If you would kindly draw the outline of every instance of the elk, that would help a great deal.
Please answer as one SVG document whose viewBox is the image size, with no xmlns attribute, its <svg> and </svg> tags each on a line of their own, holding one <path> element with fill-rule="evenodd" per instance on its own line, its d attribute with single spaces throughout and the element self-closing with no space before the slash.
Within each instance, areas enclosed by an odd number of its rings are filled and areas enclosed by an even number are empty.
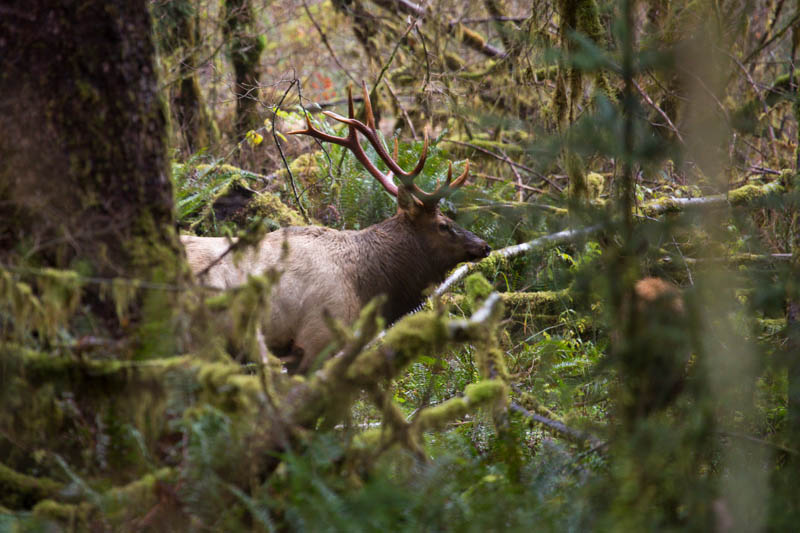
<svg viewBox="0 0 800 533">
<path fill-rule="evenodd" d="M 390 218 L 361 230 L 336 230 L 318 226 L 284 228 L 268 234 L 235 263 L 229 255 L 221 258 L 231 244 L 227 239 L 182 236 L 189 264 L 195 274 L 203 273 L 200 283 L 222 289 L 243 284 L 249 276 L 275 267 L 282 274 L 272 290 L 269 318 L 263 332 L 267 347 L 286 362 L 293 371 L 304 372 L 310 369 L 317 356 L 334 338 L 326 324 L 324 312 L 344 324 L 353 323 L 362 307 L 379 295 L 387 296 L 380 313 L 389 324 L 416 307 L 423 301 L 423 291 L 432 284 L 442 281 L 446 273 L 459 263 L 486 257 L 492 249 L 485 241 L 457 225 L 439 210 L 439 201 L 464 184 L 469 173 L 469 160 L 460 176 L 453 180 L 451 163 L 445 183 L 439 183 L 433 192 L 424 192 L 413 180 L 423 169 L 429 148 L 427 130 L 419 162 L 411 171 L 404 171 L 397 162 L 398 145 L 395 139 L 393 158 L 388 154 L 378 135 L 366 86 L 362 82 L 366 123 L 355 119 L 352 91 L 348 91 L 349 118 L 325 110 L 325 115 L 347 125 L 349 134 L 341 138 L 315 129 L 307 115 L 305 129 L 289 132 L 294 135 L 305 135 L 347 148 L 388 193 L 397 199 L 397 213 Z M 369 159 L 359 141 L 359 132 L 372 145 L 389 170 L 385 175 Z M 398 178 L 400 185 L 394 183 L 392 177 Z"/>
</svg>

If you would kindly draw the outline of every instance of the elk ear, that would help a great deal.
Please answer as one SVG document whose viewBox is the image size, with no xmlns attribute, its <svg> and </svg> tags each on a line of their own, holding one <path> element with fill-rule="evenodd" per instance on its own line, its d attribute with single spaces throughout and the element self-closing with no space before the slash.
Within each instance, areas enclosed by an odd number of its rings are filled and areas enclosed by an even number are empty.
<svg viewBox="0 0 800 533">
<path fill-rule="evenodd" d="M 412 219 L 414 219 L 422 213 L 424 207 L 421 201 L 413 195 L 413 194 L 407 187 L 398 187 L 397 201 L 399 209 L 403 211 Z"/>
</svg>

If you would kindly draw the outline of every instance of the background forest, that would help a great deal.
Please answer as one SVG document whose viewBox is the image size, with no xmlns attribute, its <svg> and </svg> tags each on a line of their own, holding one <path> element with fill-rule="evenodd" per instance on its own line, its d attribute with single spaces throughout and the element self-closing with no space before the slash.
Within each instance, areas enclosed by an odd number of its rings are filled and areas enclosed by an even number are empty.
<svg viewBox="0 0 800 533">
<path fill-rule="evenodd" d="M 800 219 L 798 48 L 800 44 L 800 0 L 428 0 L 111 0 L 3 2 L 0 19 L 0 531 L 570 531 L 603 530 L 790 531 L 800 523 Z M 442 202 L 443 211 L 493 246 L 489 258 L 458 267 L 419 310 L 388 327 L 369 305 L 355 325 L 331 324 L 341 351 L 303 376 L 286 374 L 273 356 L 261 357 L 257 343 L 274 278 L 267 274 L 226 292 L 199 287 L 188 270 L 178 234 L 239 237 L 236 253 L 278 227 L 313 224 L 357 230 L 390 217 L 398 206 L 347 150 L 287 134 L 309 119 L 316 127 L 342 136 L 346 129 L 320 112 L 346 113 L 348 85 L 359 88 L 365 80 L 387 146 L 398 138 L 400 162 L 408 168 L 419 156 L 426 127 L 432 136 L 428 160 L 418 184 L 430 192 L 452 162 L 458 173 L 470 162 L 469 182 Z M 355 89 L 356 113 L 363 113 L 361 92 Z"/>
</svg>

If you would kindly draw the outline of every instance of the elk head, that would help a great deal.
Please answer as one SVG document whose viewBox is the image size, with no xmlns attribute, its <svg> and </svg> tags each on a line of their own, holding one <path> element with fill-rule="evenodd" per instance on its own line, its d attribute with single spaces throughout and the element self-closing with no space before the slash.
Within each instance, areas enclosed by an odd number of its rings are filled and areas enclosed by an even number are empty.
<svg viewBox="0 0 800 533">
<path fill-rule="evenodd" d="M 348 87 L 348 118 L 329 111 L 322 111 L 325 115 L 349 126 L 346 138 L 330 135 L 315 128 L 306 115 L 306 129 L 289 132 L 289 134 L 303 134 L 348 148 L 373 177 L 383 186 L 386 191 L 397 199 L 398 209 L 397 215 L 411 225 L 424 250 L 434 255 L 433 260 L 438 264 L 446 265 L 444 271 L 463 261 L 485 258 L 491 250 L 487 243 L 472 233 L 458 226 L 440 211 L 439 202 L 464 184 L 469 174 L 469 163 L 467 159 L 463 173 L 453 180 L 452 162 L 449 167 L 446 182 L 438 184 L 433 192 L 428 193 L 413 182 L 423 169 L 426 162 L 429 140 L 426 127 L 422 152 L 416 166 L 410 171 L 403 170 L 398 163 L 398 142 L 395 138 L 393 157 L 388 153 L 379 137 L 366 85 L 362 82 L 365 110 L 366 123 L 355 119 L 354 104 L 352 90 Z M 386 164 L 389 170 L 384 174 L 372 163 L 359 142 L 358 133 L 362 134 L 373 147 L 382 161 Z M 394 183 L 393 176 L 400 180 L 399 186 Z"/>
</svg>

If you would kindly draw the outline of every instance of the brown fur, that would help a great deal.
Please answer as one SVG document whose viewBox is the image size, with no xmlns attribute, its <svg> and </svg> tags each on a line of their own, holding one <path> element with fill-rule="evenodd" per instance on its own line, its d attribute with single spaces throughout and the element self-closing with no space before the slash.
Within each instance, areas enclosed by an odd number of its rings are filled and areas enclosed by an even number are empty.
<svg viewBox="0 0 800 533">
<path fill-rule="evenodd" d="M 215 264 L 199 282 L 209 286 L 224 289 L 243 284 L 249 274 L 258 274 L 273 266 L 283 273 L 273 291 L 269 323 L 264 333 L 267 346 L 278 355 L 295 357 L 298 371 L 307 370 L 321 350 L 332 341 L 332 335 L 323 318 L 323 309 L 344 324 L 352 324 L 363 306 L 379 294 L 389 296 L 382 312 L 387 321 L 392 322 L 421 303 L 424 289 L 442 280 L 447 272 L 460 262 L 486 257 L 490 249 L 485 242 L 440 213 L 439 209 L 419 206 L 401 193 L 400 208 L 394 217 L 360 231 L 341 231 L 320 227 L 290 227 L 268 234 L 255 249 L 248 250 L 236 265 L 230 254 Z M 229 248 L 228 239 L 182 236 L 190 268 L 196 275 Z M 281 261 L 284 240 L 288 246 L 288 255 Z"/>
<path fill-rule="evenodd" d="M 674 285 L 662 279 L 653 277 L 646 277 L 636 282 L 634 289 L 636 294 L 638 307 L 637 308 L 640 312 L 658 303 L 664 306 L 671 311 L 679 314 L 684 312 L 682 296 L 679 289 Z"/>
</svg>

